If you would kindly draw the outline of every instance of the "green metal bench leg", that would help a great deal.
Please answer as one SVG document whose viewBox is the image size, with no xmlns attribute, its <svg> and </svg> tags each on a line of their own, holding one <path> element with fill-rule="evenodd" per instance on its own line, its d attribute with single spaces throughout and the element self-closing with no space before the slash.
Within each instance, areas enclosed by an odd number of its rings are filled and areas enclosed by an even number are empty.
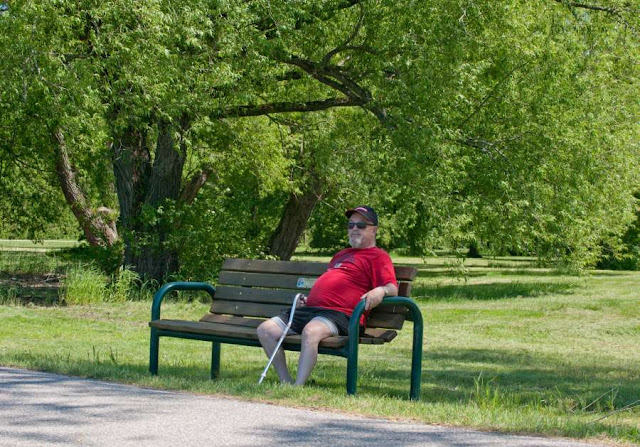
<svg viewBox="0 0 640 447">
<path fill-rule="evenodd" d="M 151 328 L 150 347 L 150 353 L 149 370 L 152 375 L 158 375 L 158 367 L 159 345 L 159 337 L 157 334 L 157 328 Z"/>
<path fill-rule="evenodd" d="M 355 348 L 350 351 L 347 358 L 347 382 L 346 386 L 348 395 L 355 395 L 357 388 L 358 359 L 358 349 L 357 344 Z"/>
<path fill-rule="evenodd" d="M 423 323 L 421 314 L 419 312 L 413 314 L 414 322 L 412 356 L 411 378 L 410 395 L 410 400 L 419 400 L 420 396 L 421 380 L 422 354 Z"/>
<path fill-rule="evenodd" d="M 352 318 L 350 322 L 347 357 L 347 375 L 346 386 L 348 395 L 355 395 L 357 388 L 358 362 L 359 340 L 359 317 L 356 319 Z M 362 301 L 357 308 L 361 314 L 362 309 L 364 306 L 364 301 Z"/>
<path fill-rule="evenodd" d="M 220 364 L 221 344 L 218 342 L 212 342 L 212 349 L 211 372 L 211 380 L 215 379 L 219 377 L 220 368 Z"/>
</svg>

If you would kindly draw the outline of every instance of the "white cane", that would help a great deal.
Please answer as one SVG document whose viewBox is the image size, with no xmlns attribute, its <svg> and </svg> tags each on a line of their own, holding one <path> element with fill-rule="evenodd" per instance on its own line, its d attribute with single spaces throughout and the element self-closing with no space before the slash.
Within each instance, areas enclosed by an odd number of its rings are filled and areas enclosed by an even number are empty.
<svg viewBox="0 0 640 447">
<path fill-rule="evenodd" d="M 258 383 L 261 384 L 265 377 L 279 349 L 291 326 L 299 298 L 304 297 L 303 293 L 299 293 L 295 295 L 290 313 L 288 322 L 285 329 L 284 329 L 275 349 L 274 350 L 260 378 Z"/>
</svg>

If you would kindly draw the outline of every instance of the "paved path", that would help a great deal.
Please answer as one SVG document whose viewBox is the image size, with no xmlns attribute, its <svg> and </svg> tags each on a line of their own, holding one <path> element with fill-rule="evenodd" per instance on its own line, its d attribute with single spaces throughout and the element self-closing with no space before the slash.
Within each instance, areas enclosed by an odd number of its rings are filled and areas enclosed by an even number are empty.
<svg viewBox="0 0 640 447">
<path fill-rule="evenodd" d="M 534 447 L 586 447 L 595 445 L 563 440 L 506 435 L 349 416 L 335 413 L 305 410 L 215 397 L 142 389 L 137 387 L 16 369 L 0 367 L 0 446 L 45 446 L 68 445 L 107 446 L 252 446 L 276 445 L 291 446 L 426 446 L 430 447 L 501 446 Z"/>
</svg>

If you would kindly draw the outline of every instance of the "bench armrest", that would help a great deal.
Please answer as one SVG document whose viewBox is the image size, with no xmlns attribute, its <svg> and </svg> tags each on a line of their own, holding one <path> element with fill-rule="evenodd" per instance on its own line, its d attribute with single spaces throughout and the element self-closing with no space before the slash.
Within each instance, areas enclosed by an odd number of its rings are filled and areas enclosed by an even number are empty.
<svg viewBox="0 0 640 447">
<path fill-rule="evenodd" d="M 411 313 L 413 322 L 422 325 L 422 315 L 419 308 L 415 302 L 415 301 L 408 297 L 398 296 L 391 297 L 385 297 L 380 304 L 388 304 L 407 307 Z M 354 334 L 359 335 L 359 322 L 364 311 L 365 305 L 365 300 L 362 300 L 355 308 L 349 322 L 349 335 Z"/>
<path fill-rule="evenodd" d="M 172 282 L 164 285 L 154 294 L 151 315 L 151 321 L 158 320 L 160 319 L 160 309 L 163 298 L 164 299 L 165 295 L 174 290 L 190 290 L 194 291 L 201 290 L 208 292 L 213 299 L 215 292 L 215 288 L 208 283 L 202 282 Z"/>
</svg>

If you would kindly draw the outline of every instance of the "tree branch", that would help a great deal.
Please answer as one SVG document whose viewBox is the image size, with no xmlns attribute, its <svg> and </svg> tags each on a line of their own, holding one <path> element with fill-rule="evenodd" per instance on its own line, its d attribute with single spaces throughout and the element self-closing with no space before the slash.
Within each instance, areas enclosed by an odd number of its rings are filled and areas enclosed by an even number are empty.
<svg viewBox="0 0 640 447">
<path fill-rule="evenodd" d="M 360 3 L 360 15 L 352 33 L 343 44 L 330 51 L 323 59 L 322 62 L 323 65 L 328 65 L 332 57 L 341 52 L 347 49 L 365 48 L 369 51 L 374 53 L 373 50 L 367 47 L 352 46 L 351 44 L 355 39 L 359 33 L 361 29 L 364 22 L 364 6 Z"/>
<path fill-rule="evenodd" d="M 503 152 L 499 148 L 496 143 L 481 139 L 467 138 L 458 138 L 460 139 L 450 140 L 459 144 L 470 147 L 478 149 L 483 153 L 489 156 L 493 161 L 497 161 L 494 153 L 497 153 L 500 157 L 506 161 L 508 161 L 508 159 Z"/>
<path fill-rule="evenodd" d="M 626 11 L 629 15 L 637 17 L 640 12 L 640 8 L 633 8 L 630 3 L 625 4 L 625 8 L 617 7 L 608 7 L 565 0 L 554 0 L 555 2 L 566 6 L 570 8 L 575 8 L 591 10 L 593 11 L 604 12 L 613 16 L 621 23 L 632 31 L 632 33 L 637 35 L 638 31 L 636 27 L 630 24 L 628 20 L 623 15 L 623 11 Z"/>
<path fill-rule="evenodd" d="M 333 65 L 325 65 L 316 63 L 312 61 L 300 58 L 296 56 L 291 55 L 282 62 L 297 66 L 322 83 L 334 89 L 339 91 L 352 100 L 352 105 L 358 105 L 371 112 L 384 124 L 389 125 L 387 114 L 385 110 L 379 107 L 370 104 L 373 99 L 371 93 L 356 82 L 346 75 L 344 70 L 340 67 Z"/>
<path fill-rule="evenodd" d="M 363 102 L 353 98 L 328 98 L 330 99 L 302 102 L 279 102 L 231 107 L 214 112 L 211 116 L 212 119 L 232 118 L 256 116 L 262 116 L 275 113 L 306 112 L 319 111 L 337 107 L 350 107 L 363 105 Z"/>
<path fill-rule="evenodd" d="M 515 72 L 527 66 L 531 62 L 526 62 L 522 64 L 515 67 L 494 85 L 487 95 L 486 95 L 468 116 L 459 124 L 458 128 L 462 129 L 489 101 L 494 97 L 498 87 L 511 77 Z"/>
<path fill-rule="evenodd" d="M 180 193 L 179 202 L 190 205 L 192 204 L 197 194 L 213 172 L 213 167 L 207 166 L 201 171 L 194 175 L 184 187 Z"/>
<path fill-rule="evenodd" d="M 57 129 L 53 132 L 53 137 L 57 144 L 55 145 L 56 169 L 63 194 L 74 215 L 83 229 L 88 242 L 92 245 L 111 246 L 118 240 L 118 236 L 111 210 L 101 206 L 95 213 L 90 207 L 86 194 L 82 191 L 75 178 L 75 172 L 70 162 L 64 136 L 61 130 Z"/>
<path fill-rule="evenodd" d="M 601 11 L 616 15 L 620 12 L 615 8 L 610 8 L 604 7 L 597 5 L 592 5 L 575 2 L 572 2 L 564 0 L 553 0 L 558 3 L 563 4 L 570 7 L 577 8 L 588 9 L 597 11 Z"/>
</svg>

